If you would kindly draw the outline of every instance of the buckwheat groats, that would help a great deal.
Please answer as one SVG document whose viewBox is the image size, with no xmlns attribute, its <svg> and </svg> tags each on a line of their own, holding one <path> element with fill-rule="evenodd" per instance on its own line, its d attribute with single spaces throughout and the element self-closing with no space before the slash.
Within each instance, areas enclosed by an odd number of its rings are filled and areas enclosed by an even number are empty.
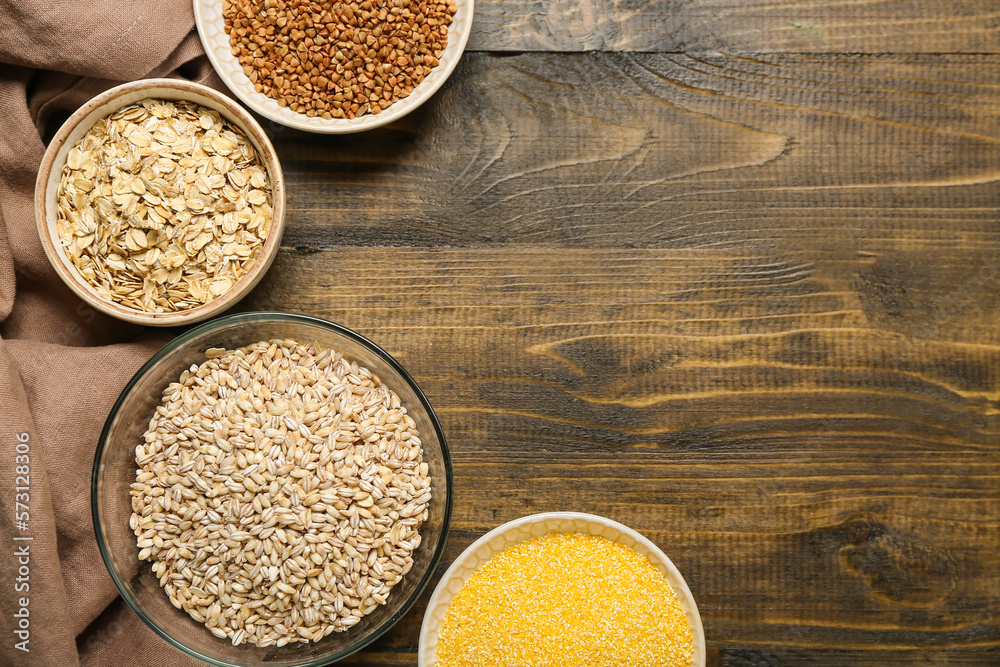
<svg viewBox="0 0 1000 667">
<path fill-rule="evenodd" d="M 328 348 L 289 340 L 271 340 L 234 350 L 212 349 L 207 361 L 186 371 L 166 389 L 136 454 L 137 472 L 131 491 L 133 512 L 131 523 L 142 559 L 150 562 L 171 602 L 221 638 L 263 647 L 318 640 L 333 632 L 347 630 L 384 602 L 392 589 L 412 567 L 412 553 L 421 543 L 419 528 L 428 515 L 431 482 L 416 426 L 397 396 L 373 374 Z"/>
<path fill-rule="evenodd" d="M 83 277 L 102 298 L 144 312 L 179 312 L 207 303 L 227 292 L 259 256 L 273 218 L 271 184 L 260 156 L 247 137 L 215 111 L 190 102 L 144 99 L 121 109 L 101 120 L 68 152 L 57 194 L 57 234 L 65 253 Z"/>
<path fill-rule="evenodd" d="M 410 93 L 439 63 L 448 42 L 448 28 L 457 9 L 454 0 L 345 0 L 340 2 L 299 0 L 223 0 L 223 16 L 231 48 L 256 91 L 276 100 L 279 105 L 311 117 L 352 118 L 368 113 L 378 114 Z"/>
<path fill-rule="evenodd" d="M 437 667 L 619 667 L 623 666 L 690 667 L 693 660 L 692 630 L 681 603 L 664 576 L 642 555 L 617 542 L 589 534 L 552 533 L 510 547 L 488 560 L 468 579 L 450 603 L 438 637 L 435 653 Z"/>
</svg>

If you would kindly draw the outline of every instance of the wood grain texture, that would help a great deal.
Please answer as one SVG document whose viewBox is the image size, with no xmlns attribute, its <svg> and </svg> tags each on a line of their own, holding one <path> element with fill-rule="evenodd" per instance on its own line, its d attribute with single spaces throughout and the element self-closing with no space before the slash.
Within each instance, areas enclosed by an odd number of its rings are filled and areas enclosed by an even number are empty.
<svg viewBox="0 0 1000 667">
<path fill-rule="evenodd" d="M 897 57 L 707 56 L 638 54 L 534 54 L 504 58 L 474 54 L 467 56 L 447 87 L 417 112 L 388 128 L 351 137 L 312 137 L 287 131 L 273 133 L 290 187 L 286 243 L 293 246 L 382 245 L 428 246 L 509 243 L 579 246 L 732 247 L 812 248 L 821 242 L 833 252 L 960 249 L 992 258 L 997 244 L 997 181 L 1000 177 L 1000 56 Z"/>
<path fill-rule="evenodd" d="M 580 51 L 687 52 L 711 50 L 736 51 L 943 53 L 997 53 L 1000 49 L 1000 10 L 991 0 L 952 0 L 943 3 L 930 0 L 773 0 L 765 1 L 698 0 L 530 0 L 515 2 L 506 0 L 477 0 L 469 49 L 480 51 Z"/>
<path fill-rule="evenodd" d="M 954 652 L 956 664 L 987 664 L 1000 653 L 1000 623 L 994 613 L 1000 600 L 1000 393 L 1000 332 L 995 304 L 977 328 L 974 313 L 957 312 L 927 321 L 924 303 L 941 299 L 932 288 L 908 280 L 908 300 L 893 301 L 897 326 L 887 326 L 883 283 L 870 279 L 878 258 L 828 261 L 821 250 L 780 256 L 761 250 L 497 247 L 425 249 L 347 247 L 311 253 L 286 250 L 248 307 L 285 309 L 325 317 L 366 334 L 390 351 L 414 375 L 440 414 L 455 463 L 456 505 L 445 563 L 495 525 L 536 511 L 587 510 L 630 524 L 661 545 L 685 575 L 698 599 L 717 664 L 922 664 L 928 649 Z M 413 659 L 422 605 L 374 650 L 355 658 L 355 664 L 406 664 Z M 969 260 L 959 252 L 935 257 L 944 272 Z M 901 277 L 887 269 L 882 282 Z"/>
<path fill-rule="evenodd" d="M 536 54 L 507 57 L 470 53 L 446 87 L 419 111 L 390 127 L 352 137 L 314 137 L 271 128 L 290 188 L 285 247 L 266 280 L 241 307 L 309 313 L 352 327 L 386 348 L 413 374 L 437 409 L 453 451 L 456 490 L 454 520 L 441 570 L 476 538 L 500 523 L 529 513 L 561 509 L 596 512 L 631 525 L 658 543 L 686 576 L 703 612 L 713 666 L 1000 664 L 1000 269 L 1000 55 L 842 55 Z M 425 596 L 384 639 L 346 664 L 413 665 Z"/>
</svg>

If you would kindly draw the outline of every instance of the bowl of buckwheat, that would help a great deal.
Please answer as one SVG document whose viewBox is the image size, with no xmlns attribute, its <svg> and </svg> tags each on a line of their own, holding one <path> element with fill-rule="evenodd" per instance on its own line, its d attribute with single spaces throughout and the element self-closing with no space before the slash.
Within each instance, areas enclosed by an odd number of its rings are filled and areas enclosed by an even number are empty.
<svg viewBox="0 0 1000 667">
<path fill-rule="evenodd" d="M 296 0 L 194 0 L 195 21 L 204 49 L 221 80 L 251 109 L 272 121 L 301 130 L 320 133 L 349 133 L 371 129 L 397 120 L 420 106 L 444 84 L 459 62 L 471 32 L 474 0 L 349 0 L 333 3 L 313 3 Z"/>
<path fill-rule="evenodd" d="M 408 612 L 430 580 L 443 552 L 452 504 L 452 471 L 446 440 L 431 405 L 409 374 L 388 353 L 355 332 L 321 319 L 282 313 L 246 313 L 220 318 L 187 331 L 166 345 L 129 381 L 108 417 L 95 454 L 92 483 L 92 516 L 102 559 L 123 598 L 148 626 L 180 651 L 216 666 L 315 666 L 328 664 L 369 645 Z"/>
<path fill-rule="evenodd" d="M 36 183 L 35 206 L 36 227 L 46 255 L 65 285 L 95 309 L 126 321 L 149 326 L 172 326 L 196 323 L 223 312 L 249 293 L 263 276 L 276 255 L 283 229 L 285 202 L 284 180 L 274 149 L 261 127 L 235 100 L 207 87 L 182 80 L 152 79 L 128 83 L 103 92 L 79 108 L 58 131 L 45 152 Z"/>
</svg>

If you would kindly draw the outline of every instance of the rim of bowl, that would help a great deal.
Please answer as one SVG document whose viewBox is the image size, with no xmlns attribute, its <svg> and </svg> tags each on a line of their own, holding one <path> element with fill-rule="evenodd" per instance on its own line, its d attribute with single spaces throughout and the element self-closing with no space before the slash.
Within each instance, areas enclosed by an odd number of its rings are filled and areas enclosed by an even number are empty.
<svg viewBox="0 0 1000 667">
<path fill-rule="evenodd" d="M 320 119 L 322 124 L 298 120 L 297 116 L 308 117 L 288 110 L 294 117 L 272 111 L 262 105 L 270 98 L 247 87 L 242 81 L 238 84 L 222 67 L 215 48 L 209 41 L 204 24 L 208 21 L 203 15 L 203 0 L 193 0 L 196 28 L 202 45 L 214 70 L 232 93 L 255 112 L 281 125 L 308 132 L 323 134 L 346 134 L 360 132 L 383 126 L 401 118 L 418 108 L 438 91 L 453 72 L 464 53 L 471 31 L 474 14 L 474 0 L 465 0 L 459 11 L 468 13 L 462 31 L 457 34 L 458 39 L 454 58 L 443 66 L 440 64 L 431 71 L 439 70 L 441 75 L 428 82 L 426 78 L 417 85 L 409 97 L 399 100 L 378 115 L 368 113 L 354 119 Z M 450 48 L 453 34 L 449 28 L 449 43 L 445 49 Z M 408 100 L 412 101 L 409 105 L 399 106 Z M 239 71 L 237 77 L 246 75 Z M 225 35 L 225 29 L 222 25 L 221 30 Z"/>
<path fill-rule="evenodd" d="M 581 512 L 558 511 L 532 514 L 504 523 L 477 539 L 454 560 L 439 581 L 431 595 L 420 629 L 417 655 L 419 667 L 433 667 L 437 661 L 425 662 L 424 655 L 432 623 L 431 610 L 445 602 L 450 605 L 453 595 L 449 595 L 445 588 L 461 567 L 482 547 L 497 537 L 525 526 L 554 520 L 585 521 L 590 524 L 612 528 L 629 537 L 658 558 L 676 581 L 667 580 L 677 594 L 690 623 L 693 637 L 692 667 L 703 667 L 706 663 L 706 653 L 704 627 L 695 599 L 686 581 L 676 566 L 656 544 L 634 529 L 604 516 Z M 506 549 L 536 537 L 527 534 L 524 538 L 501 549 L 490 549 L 490 555 L 479 566 Z M 580 532 L 561 530 L 549 530 L 542 534 L 558 532 Z"/>
<path fill-rule="evenodd" d="M 343 326 L 320 318 L 284 312 L 253 312 L 221 317 L 195 327 L 171 340 L 152 356 L 133 376 L 125 386 L 111 409 L 103 427 L 96 450 L 92 472 L 91 489 L 92 522 L 102 560 L 120 595 L 141 620 L 159 636 L 186 654 L 218 667 L 244 667 L 238 663 L 221 661 L 202 654 L 186 646 L 168 634 L 144 614 L 122 583 L 111 564 L 107 546 L 103 540 L 97 498 L 97 490 L 102 457 L 112 425 L 127 396 L 138 381 L 153 365 L 197 336 L 223 326 L 242 321 L 290 321 L 319 326 L 351 339 L 372 351 L 394 369 L 413 390 L 421 405 L 427 412 L 441 446 L 447 494 L 442 525 L 442 536 L 424 574 L 412 594 L 394 614 L 365 638 L 339 652 L 298 664 L 294 667 L 320 667 L 340 660 L 368 646 L 383 635 L 410 611 L 430 582 L 443 555 L 449 529 L 453 503 L 453 473 L 450 453 L 440 421 L 425 395 L 407 371 L 386 351 L 360 334 Z"/>
<path fill-rule="evenodd" d="M 127 322 L 149 326 L 173 326 L 201 322 L 232 306 L 248 294 L 261 280 L 274 261 L 283 234 L 286 198 L 283 173 L 275 150 L 263 129 L 255 119 L 230 97 L 204 85 L 180 79 L 155 78 L 138 80 L 113 87 L 88 100 L 67 119 L 55 134 L 44 153 L 35 183 L 34 210 L 36 229 L 49 262 L 64 283 L 79 297 L 96 310 Z M 51 184 L 60 177 L 65 158 L 57 165 L 56 160 L 69 137 L 88 116 L 125 95 L 145 91 L 153 98 L 162 90 L 174 91 L 187 101 L 219 111 L 224 110 L 223 116 L 228 121 L 227 113 L 235 117 L 257 150 L 272 182 L 273 211 L 271 228 L 257 258 L 229 290 L 212 301 L 186 310 L 166 313 L 153 313 L 137 310 L 100 297 L 82 277 L 66 256 L 50 228 L 49 217 L 56 214 L 47 208 L 47 193 Z M 102 115 L 96 116 L 95 123 L 121 107 L 109 107 Z M 215 107 L 184 95 L 197 95 L 208 99 Z"/>
</svg>

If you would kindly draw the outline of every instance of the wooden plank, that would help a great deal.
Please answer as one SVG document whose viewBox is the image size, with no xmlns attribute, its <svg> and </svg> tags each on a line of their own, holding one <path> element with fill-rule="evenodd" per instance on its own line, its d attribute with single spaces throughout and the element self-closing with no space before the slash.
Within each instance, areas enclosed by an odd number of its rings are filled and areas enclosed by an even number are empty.
<svg viewBox="0 0 1000 667">
<path fill-rule="evenodd" d="M 506 58 L 470 53 L 446 87 L 417 112 L 386 128 L 349 137 L 320 137 L 278 129 L 271 130 L 289 182 L 288 246 L 325 248 L 346 245 L 467 246 L 498 243 L 551 244 L 578 247 L 617 246 L 743 248 L 750 239 L 758 247 L 805 249 L 823 246 L 844 253 L 908 250 L 920 254 L 943 248 L 967 250 L 983 259 L 996 256 L 1000 128 L 1000 56 L 704 56 L 641 54 L 529 54 Z M 978 280 L 955 264 L 956 280 Z"/>
<path fill-rule="evenodd" d="M 484 532 L 507 520 L 542 510 L 579 510 L 600 513 L 635 527 L 663 547 L 689 580 L 703 614 L 717 664 L 921 664 L 927 650 L 940 650 L 960 665 L 1000 652 L 1000 562 L 994 557 L 1000 547 L 1000 322 L 994 284 L 955 283 L 954 275 L 988 270 L 992 260 L 973 250 L 904 251 L 838 258 L 839 230 L 817 230 L 817 249 L 775 253 L 772 244 L 747 237 L 744 248 L 603 248 L 511 246 L 435 249 L 348 247 L 303 254 L 287 247 L 245 307 L 289 310 L 325 317 L 365 333 L 396 356 L 415 377 L 437 409 L 452 447 L 457 495 L 445 563 Z M 355 664 L 412 664 L 423 605 Z M 777 662 L 751 662 L 759 650 Z M 949 276 L 940 284 L 919 274 Z"/>
<path fill-rule="evenodd" d="M 290 184 L 290 218 L 282 256 L 244 308 L 289 310 L 326 317 L 369 335 L 401 360 L 437 406 L 453 449 L 458 494 L 445 564 L 487 529 L 524 514 L 555 509 L 594 511 L 633 525 L 662 546 L 687 576 L 703 609 L 714 665 L 990 664 L 1000 651 L 1000 565 L 993 556 L 1000 545 L 1000 330 L 998 280 L 998 55 L 876 56 L 533 54 L 505 58 L 470 53 L 448 86 L 422 109 L 394 126 L 360 136 L 324 138 L 273 132 Z M 351 664 L 413 664 L 423 602 L 388 635 Z"/>
<path fill-rule="evenodd" d="M 863 665 L 867 667 L 896 667 L 934 665 L 956 665 L 984 667 L 996 664 L 996 652 L 974 648 L 918 649 L 901 650 L 897 648 L 880 650 L 874 646 L 867 650 L 838 650 L 830 651 L 820 648 L 804 648 L 777 650 L 736 648 L 714 652 L 709 657 L 709 664 L 720 667 L 783 667 L 787 665 Z"/>
<path fill-rule="evenodd" d="M 476 2 L 474 24 L 468 48 L 481 51 L 588 51 L 593 50 L 642 52 L 721 51 L 765 52 L 970 53 L 997 53 L 1000 49 L 1000 13 L 996 4 L 987 0 L 954 0 L 946 2 L 895 0 L 858 0 L 835 2 L 824 0 L 773 0 L 769 2 L 718 0 L 534 0 L 519 3 L 506 0 L 480 0 Z"/>
</svg>

